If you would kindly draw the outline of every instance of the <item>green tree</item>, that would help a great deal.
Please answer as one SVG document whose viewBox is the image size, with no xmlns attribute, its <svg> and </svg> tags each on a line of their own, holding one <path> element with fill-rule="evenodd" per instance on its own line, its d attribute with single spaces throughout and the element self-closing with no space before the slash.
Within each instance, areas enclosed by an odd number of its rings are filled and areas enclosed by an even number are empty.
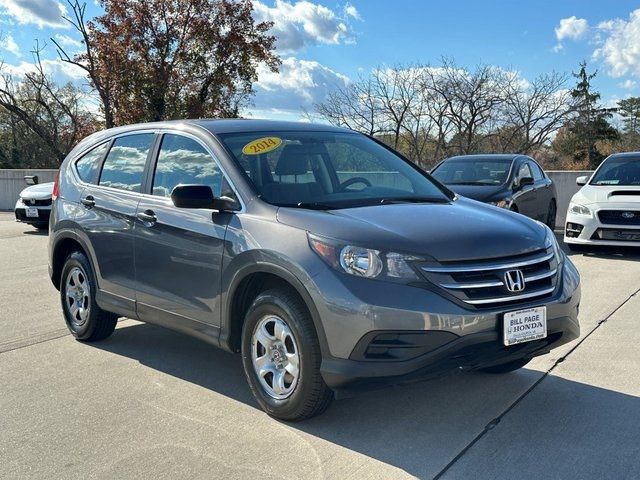
<svg viewBox="0 0 640 480">
<path fill-rule="evenodd" d="M 577 80 L 576 86 L 571 93 L 574 104 L 575 117 L 570 122 L 569 132 L 575 139 L 576 150 L 573 157 L 577 161 L 584 160 L 587 166 L 592 168 L 597 166 L 605 156 L 597 148 L 598 142 L 610 140 L 614 140 L 619 137 L 616 130 L 609 122 L 615 109 L 602 107 L 599 102 L 600 94 L 592 89 L 592 80 L 597 76 L 597 71 L 591 74 L 587 72 L 587 62 L 582 62 L 578 73 L 572 74 Z"/>
<path fill-rule="evenodd" d="M 631 97 L 618 101 L 618 114 L 622 117 L 624 128 L 624 134 L 640 135 L 640 97 Z"/>
</svg>

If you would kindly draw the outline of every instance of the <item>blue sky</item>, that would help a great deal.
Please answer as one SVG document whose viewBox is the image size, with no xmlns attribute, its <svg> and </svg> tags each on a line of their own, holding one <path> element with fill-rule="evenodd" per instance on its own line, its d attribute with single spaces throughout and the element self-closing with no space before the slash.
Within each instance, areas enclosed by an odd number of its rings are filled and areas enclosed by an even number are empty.
<svg viewBox="0 0 640 480">
<path fill-rule="evenodd" d="M 304 1 L 254 0 L 256 18 L 275 21 L 274 32 L 279 38 L 278 47 L 283 63 L 279 75 L 261 72 L 252 114 L 261 117 L 300 118 L 304 109 L 309 110 L 332 89 L 383 65 L 426 63 L 437 64 L 442 56 L 454 58 L 459 65 L 471 67 L 482 62 L 518 71 L 526 80 L 550 71 L 572 72 L 583 58 L 600 71 L 595 83 L 607 105 L 630 95 L 640 95 L 640 3 L 628 1 L 542 0 L 513 1 L 499 0 L 488 2 L 453 0 L 447 2 L 399 0 Z M 0 0 L 0 57 L 4 62 L 4 69 L 18 74 L 30 68 L 32 48 L 36 38 L 44 42 L 54 36 L 72 51 L 78 48 L 77 37 L 61 18 L 65 3 L 57 0 Z M 44 53 L 47 68 L 57 80 L 82 82 L 78 72 L 58 61 L 50 42 Z M 100 8 L 89 0 L 87 10 L 90 17 L 100 13 Z"/>
</svg>

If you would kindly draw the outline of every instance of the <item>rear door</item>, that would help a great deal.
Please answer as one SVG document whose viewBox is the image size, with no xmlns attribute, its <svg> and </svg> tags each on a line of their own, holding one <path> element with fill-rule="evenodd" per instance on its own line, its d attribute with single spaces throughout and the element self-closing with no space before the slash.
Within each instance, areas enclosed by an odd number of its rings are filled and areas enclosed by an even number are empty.
<svg viewBox="0 0 640 480">
<path fill-rule="evenodd" d="M 119 136 L 113 140 L 102 166 L 97 184 L 86 186 L 81 197 L 81 212 L 76 219 L 94 252 L 94 264 L 101 295 L 123 315 L 135 316 L 135 274 L 133 258 L 134 252 L 133 228 L 137 206 L 140 200 L 146 164 L 156 135 L 152 131 Z"/>
<path fill-rule="evenodd" d="M 211 186 L 215 196 L 220 196 L 227 183 L 216 160 L 202 141 L 184 134 L 166 132 L 161 137 L 154 171 L 149 171 L 149 188 L 138 204 L 134 233 L 135 239 L 135 260 L 137 291 L 137 311 L 140 319 L 179 329 L 183 328 L 194 329 L 216 336 L 220 321 L 220 278 L 226 228 L 231 214 L 217 212 L 210 209 L 187 209 L 175 207 L 170 198 L 171 191 L 177 184 L 203 184 Z M 226 195 L 235 195 L 225 190 Z"/>
<path fill-rule="evenodd" d="M 541 168 L 535 161 L 529 160 L 528 162 L 534 178 L 537 198 L 537 210 L 538 214 L 537 219 L 546 223 L 551 201 L 552 201 L 553 195 L 552 183 L 550 179 L 546 177 Z"/>
<path fill-rule="evenodd" d="M 517 167 L 514 184 L 516 190 L 513 197 L 519 212 L 524 215 L 535 218 L 539 215 L 538 210 L 538 197 L 535 185 L 527 185 L 519 188 L 519 185 L 522 178 L 528 177 L 533 178 L 533 173 L 529 164 L 527 161 L 524 161 Z"/>
</svg>

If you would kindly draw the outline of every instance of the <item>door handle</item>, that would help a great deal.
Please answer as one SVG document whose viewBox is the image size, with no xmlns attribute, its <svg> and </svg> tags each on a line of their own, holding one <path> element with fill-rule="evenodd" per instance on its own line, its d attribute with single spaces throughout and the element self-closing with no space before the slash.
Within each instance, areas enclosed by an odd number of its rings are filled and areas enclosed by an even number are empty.
<svg viewBox="0 0 640 480">
<path fill-rule="evenodd" d="M 93 196 L 89 195 L 82 199 L 81 198 L 81 203 L 86 207 L 89 209 L 95 206 L 95 200 Z"/>
<path fill-rule="evenodd" d="M 157 218 L 152 210 L 145 210 L 145 211 L 137 213 L 137 218 L 146 224 L 150 224 L 149 227 L 157 221 Z"/>
</svg>

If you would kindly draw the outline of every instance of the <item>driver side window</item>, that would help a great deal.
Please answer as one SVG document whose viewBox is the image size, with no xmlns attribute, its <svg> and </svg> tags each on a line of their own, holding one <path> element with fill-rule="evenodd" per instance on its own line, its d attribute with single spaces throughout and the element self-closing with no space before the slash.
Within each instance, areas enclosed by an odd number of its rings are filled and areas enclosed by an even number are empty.
<svg viewBox="0 0 640 480">
<path fill-rule="evenodd" d="M 533 178 L 533 175 L 530 168 L 528 163 L 523 163 L 520 167 L 517 174 L 515 181 L 517 186 L 521 181 L 522 179 L 528 177 Z"/>
</svg>

